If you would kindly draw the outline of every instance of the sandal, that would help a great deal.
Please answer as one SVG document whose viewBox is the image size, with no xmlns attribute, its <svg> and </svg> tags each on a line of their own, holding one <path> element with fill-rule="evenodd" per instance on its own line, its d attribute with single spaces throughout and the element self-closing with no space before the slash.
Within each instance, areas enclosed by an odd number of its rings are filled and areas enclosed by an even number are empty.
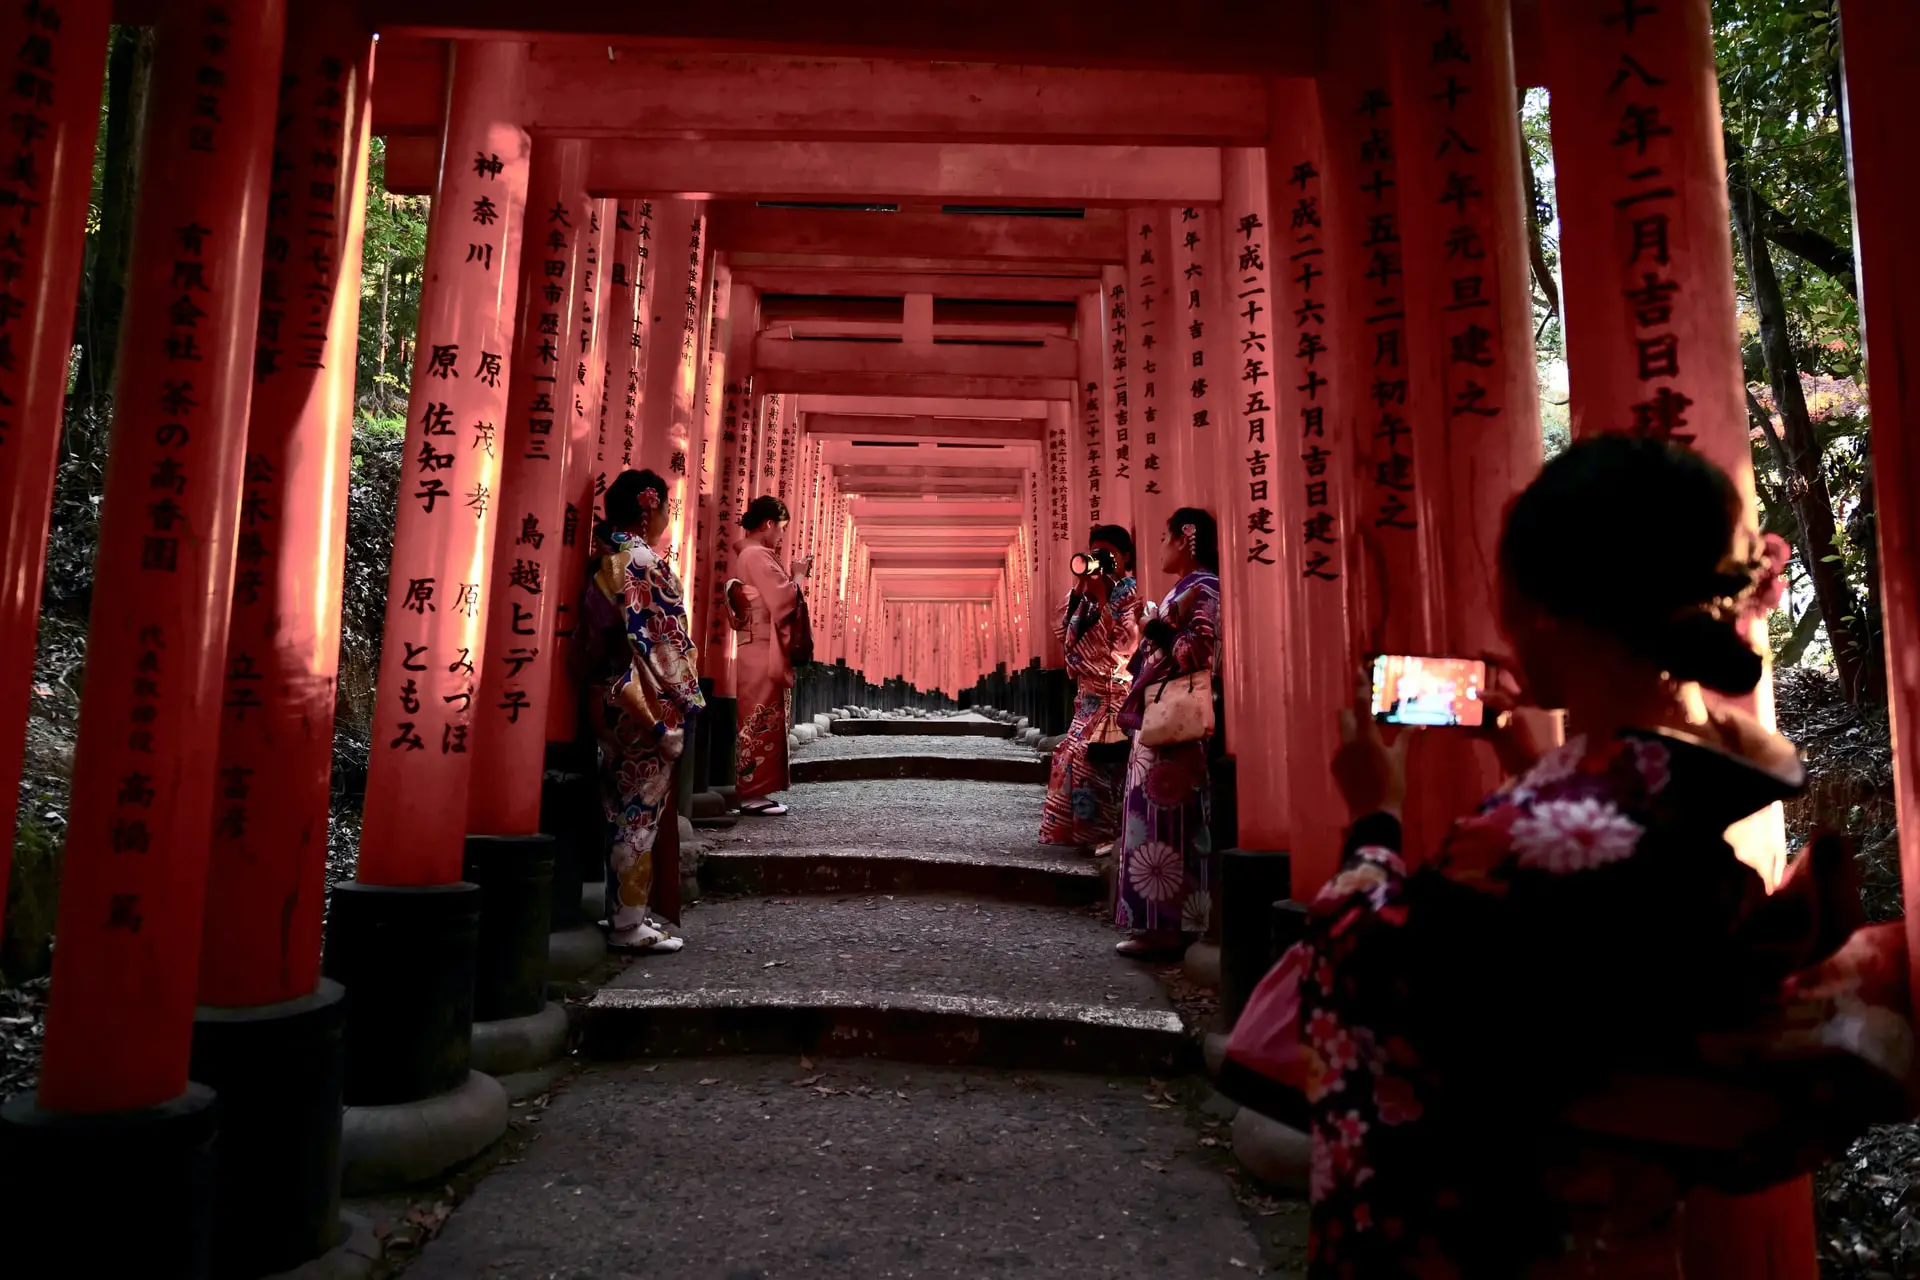
<svg viewBox="0 0 1920 1280">
<path fill-rule="evenodd" d="M 680 951 L 685 945 L 684 938 L 668 935 L 648 925 L 636 925 L 623 930 L 615 930 L 609 933 L 606 946 L 610 953 L 627 955 L 650 954 L 666 954 Z"/>
<path fill-rule="evenodd" d="M 741 814 L 747 816 L 784 816 L 789 812 L 788 808 L 782 803 L 769 799 L 756 799 L 743 804 L 738 808 Z"/>
<path fill-rule="evenodd" d="M 1182 962 L 1189 943 L 1183 940 L 1172 944 L 1155 945 L 1139 935 L 1125 939 L 1114 947 L 1116 953 L 1126 958 L 1149 964 L 1176 964 Z"/>
</svg>

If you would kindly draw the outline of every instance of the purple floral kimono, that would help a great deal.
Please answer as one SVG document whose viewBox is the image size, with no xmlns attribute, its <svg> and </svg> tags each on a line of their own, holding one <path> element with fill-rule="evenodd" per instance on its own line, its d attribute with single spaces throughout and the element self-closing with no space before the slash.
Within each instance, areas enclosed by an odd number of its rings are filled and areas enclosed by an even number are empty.
<svg viewBox="0 0 1920 1280">
<path fill-rule="evenodd" d="M 1210 800 L 1207 743 L 1202 741 L 1155 748 L 1141 745 L 1136 738 L 1127 763 L 1116 894 L 1116 922 L 1122 929 L 1204 933 L 1209 925 L 1211 904 L 1208 872 Z M 1121 727 L 1138 734 L 1146 696 L 1159 681 L 1186 673 L 1213 669 L 1216 660 L 1220 597 L 1218 577 L 1202 568 L 1185 575 L 1166 596 L 1158 616 L 1174 633 L 1168 650 L 1143 640 L 1133 660 L 1134 681 L 1119 715 Z"/>
<path fill-rule="evenodd" d="M 1096 847 L 1116 838 L 1119 824 L 1118 767 L 1093 765 L 1087 755 L 1089 737 L 1120 706 L 1130 686 L 1129 662 L 1139 639 L 1140 601 L 1134 578 L 1129 574 L 1113 582 L 1104 607 L 1089 596 L 1076 594 L 1071 613 L 1064 613 L 1061 624 L 1068 672 L 1076 682 L 1075 710 L 1067 733 L 1053 752 L 1039 838 L 1042 844 Z"/>
</svg>

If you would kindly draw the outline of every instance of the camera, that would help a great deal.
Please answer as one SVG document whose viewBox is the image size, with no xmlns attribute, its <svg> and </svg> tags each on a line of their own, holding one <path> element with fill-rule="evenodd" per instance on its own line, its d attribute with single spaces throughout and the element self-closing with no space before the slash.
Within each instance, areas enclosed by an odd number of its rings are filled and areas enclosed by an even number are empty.
<svg viewBox="0 0 1920 1280">
<path fill-rule="evenodd" d="M 1098 575 L 1110 577 L 1115 575 L 1116 565 L 1112 552 L 1104 549 L 1097 549 L 1088 551 L 1074 553 L 1070 560 L 1070 569 L 1075 577 L 1082 578 Z"/>
</svg>

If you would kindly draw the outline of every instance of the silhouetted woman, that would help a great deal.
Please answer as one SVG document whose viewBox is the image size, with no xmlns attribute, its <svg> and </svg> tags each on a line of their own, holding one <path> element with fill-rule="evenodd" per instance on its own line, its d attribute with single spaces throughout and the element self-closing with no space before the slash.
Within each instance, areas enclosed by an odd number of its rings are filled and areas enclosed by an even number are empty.
<svg viewBox="0 0 1920 1280">
<path fill-rule="evenodd" d="M 1802 789 L 1805 774 L 1793 745 L 1742 714 L 1707 710 L 1700 687 L 1738 696 L 1756 687 L 1763 664 L 1739 629 L 1776 605 L 1786 549 L 1753 530 L 1733 483 L 1700 455 L 1658 442 L 1607 435 L 1578 443 L 1551 462 L 1510 508 L 1500 548 L 1503 626 L 1534 700 L 1568 712 L 1567 744 L 1540 756 L 1409 870 L 1400 850 L 1405 741 L 1386 746 L 1364 706 L 1344 714 L 1334 772 L 1354 817 L 1342 869 L 1313 902 L 1298 967 L 1303 1080 L 1313 1138 L 1311 1276 L 1681 1276 L 1681 1201 L 1696 1185 L 1742 1193 L 1785 1180 L 1837 1152 L 1871 1120 L 1907 1116 L 1912 1047 L 1899 927 L 1865 928 L 1845 844 L 1819 838 L 1771 897 L 1725 839 L 1728 826 Z"/>
<path fill-rule="evenodd" d="M 735 668 L 740 719 L 736 751 L 737 799 L 741 813 L 760 816 L 783 816 L 788 808 L 772 796 L 789 788 L 788 741 L 794 680 L 791 625 L 802 594 L 798 580 L 810 574 L 811 557 L 796 559 L 789 570 L 781 565 L 778 552 L 789 518 L 788 508 L 778 497 L 763 495 L 752 500 L 740 521 L 744 532 L 737 561 L 740 587 L 745 607 L 736 618 Z"/>
<path fill-rule="evenodd" d="M 653 877 L 653 845 L 692 718 L 704 707 L 681 585 L 668 559 L 654 549 L 668 528 L 666 481 L 651 471 L 628 471 L 616 477 L 605 495 L 606 521 L 595 529 L 599 566 L 585 592 L 584 621 L 591 686 L 588 701 L 599 746 L 601 789 L 607 819 L 614 829 L 606 894 L 611 948 L 626 951 L 674 951 L 683 945 L 647 908 Z"/>
<path fill-rule="evenodd" d="M 1067 733 L 1054 749 L 1039 838 L 1042 844 L 1079 846 L 1092 850 L 1115 840 L 1119 822 L 1119 764 L 1090 762 L 1087 749 L 1089 738 L 1118 710 L 1132 682 L 1128 664 L 1138 645 L 1141 603 L 1133 574 L 1133 541 L 1125 529 L 1115 525 L 1097 525 L 1089 532 L 1090 551 L 1110 557 L 1111 573 L 1099 568 L 1078 580 L 1064 607 L 1061 623 L 1067 669 L 1075 681 L 1077 694 L 1073 718 Z"/>
<path fill-rule="evenodd" d="M 1208 871 L 1210 796 L 1206 739 L 1150 748 L 1136 739 L 1127 763 L 1116 888 L 1116 921 L 1132 934 L 1115 948 L 1123 955 L 1148 961 L 1177 959 L 1188 942 L 1208 928 L 1211 902 Z M 1175 577 L 1175 584 L 1142 629 L 1142 640 L 1132 662 L 1133 684 L 1120 713 L 1120 726 L 1133 733 L 1140 729 L 1148 699 L 1165 694 L 1165 681 L 1191 672 L 1206 672 L 1202 687 L 1210 698 L 1211 674 L 1216 664 L 1219 617 L 1218 536 L 1214 518 L 1202 509 L 1182 507 L 1170 516 L 1159 547 L 1161 569 Z"/>
</svg>

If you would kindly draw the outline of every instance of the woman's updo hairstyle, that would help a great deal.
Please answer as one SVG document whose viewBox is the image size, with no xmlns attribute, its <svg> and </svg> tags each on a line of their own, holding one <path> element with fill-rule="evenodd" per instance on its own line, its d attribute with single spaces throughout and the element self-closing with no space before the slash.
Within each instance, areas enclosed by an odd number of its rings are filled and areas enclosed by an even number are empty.
<svg viewBox="0 0 1920 1280">
<path fill-rule="evenodd" d="M 651 492 L 655 499 L 651 506 L 662 506 L 667 502 L 669 491 L 664 479 L 650 470 L 625 470 L 607 488 L 604 506 L 607 522 L 615 528 L 636 528 L 645 525 L 645 509 L 641 495 Z"/>
<path fill-rule="evenodd" d="M 1500 545 L 1500 566 L 1509 588 L 1553 617 L 1581 622 L 1611 636 L 1673 677 L 1733 695 L 1751 691 L 1762 674 L 1762 660 L 1737 630 L 1740 608 L 1760 583 L 1765 562 L 1742 563 L 1732 545 L 1743 518 L 1740 496 L 1728 476 L 1704 456 L 1665 442 L 1608 433 L 1580 440 L 1550 462 L 1509 508 Z"/>
<path fill-rule="evenodd" d="M 788 507 L 780 498 L 772 495 L 762 495 L 751 500 L 738 523 L 749 532 L 758 530 L 770 522 L 781 523 L 790 519 Z"/>
<path fill-rule="evenodd" d="M 1092 527 L 1089 534 L 1089 543 L 1104 543 L 1124 555 L 1130 569 L 1135 559 L 1135 547 L 1129 531 L 1122 526 L 1115 524 L 1097 524 Z"/>
<path fill-rule="evenodd" d="M 1168 531 L 1179 537 L 1186 526 L 1193 526 L 1192 551 L 1195 560 L 1204 568 L 1216 574 L 1219 570 L 1219 549 L 1218 529 L 1214 517 L 1202 508 L 1183 507 L 1176 510 L 1167 520 Z"/>
</svg>

